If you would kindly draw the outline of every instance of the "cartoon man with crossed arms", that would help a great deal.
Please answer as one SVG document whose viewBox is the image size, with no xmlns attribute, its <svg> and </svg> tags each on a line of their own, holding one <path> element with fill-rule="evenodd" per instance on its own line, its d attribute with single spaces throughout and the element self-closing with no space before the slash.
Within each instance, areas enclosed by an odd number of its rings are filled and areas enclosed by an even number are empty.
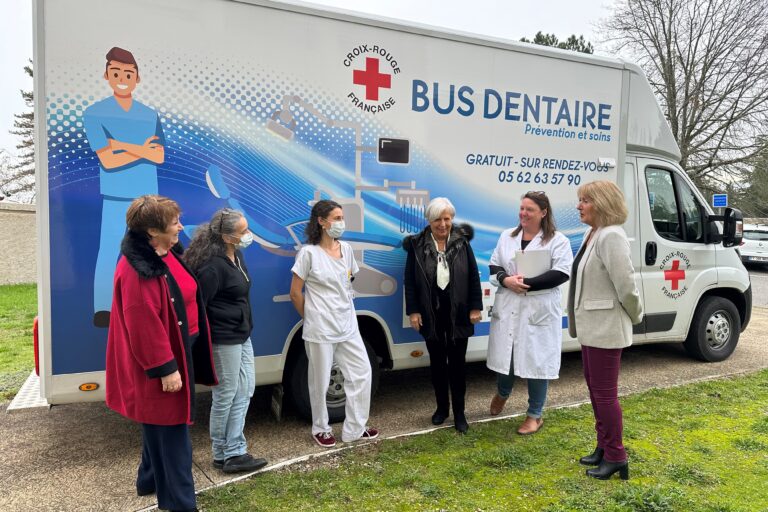
<svg viewBox="0 0 768 512">
<path fill-rule="evenodd" d="M 99 248 L 94 275 L 94 313 L 93 322 L 96 327 L 108 327 L 112 301 L 113 277 L 120 252 L 120 244 L 125 232 L 125 214 L 132 200 L 143 194 L 158 194 L 157 166 L 163 163 L 165 140 L 159 116 L 154 110 L 132 98 L 133 91 L 140 82 L 138 65 L 132 53 L 114 46 L 106 55 L 107 62 L 104 77 L 113 91 L 113 95 L 89 106 L 84 113 L 84 128 L 90 147 L 97 154 L 100 164 L 99 180 L 102 199 L 102 212 Z"/>
</svg>

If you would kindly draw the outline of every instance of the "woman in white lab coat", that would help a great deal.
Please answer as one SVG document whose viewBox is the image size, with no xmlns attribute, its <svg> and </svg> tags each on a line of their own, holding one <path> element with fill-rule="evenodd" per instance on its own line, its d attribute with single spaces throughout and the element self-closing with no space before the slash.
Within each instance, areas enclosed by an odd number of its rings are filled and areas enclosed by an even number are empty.
<svg viewBox="0 0 768 512">
<path fill-rule="evenodd" d="M 497 373 L 497 392 L 490 403 L 490 414 L 500 414 L 511 392 L 515 376 L 527 379 L 529 405 L 526 418 L 517 431 L 521 435 L 534 434 L 543 425 L 542 412 L 546 399 L 549 380 L 558 378 L 561 359 L 562 333 L 562 310 L 560 285 L 568 280 L 573 257 L 569 241 L 562 233 L 556 231 L 554 218 L 548 197 L 541 191 L 529 191 L 521 199 L 519 214 L 519 225 L 502 233 L 490 261 L 490 280 L 497 288 L 491 319 L 487 363 L 488 368 Z"/>
</svg>

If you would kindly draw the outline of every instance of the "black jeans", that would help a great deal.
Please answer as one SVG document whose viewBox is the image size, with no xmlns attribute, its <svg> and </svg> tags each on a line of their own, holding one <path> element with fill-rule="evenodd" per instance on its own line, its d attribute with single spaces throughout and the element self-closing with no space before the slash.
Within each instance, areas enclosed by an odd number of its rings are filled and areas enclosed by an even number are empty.
<svg viewBox="0 0 768 512">
<path fill-rule="evenodd" d="M 465 362 L 468 338 L 454 338 L 450 309 L 450 300 L 448 290 L 443 291 L 436 288 L 438 295 L 438 305 L 433 317 L 436 321 L 435 328 L 436 338 L 425 339 L 430 358 L 431 377 L 436 399 L 438 412 L 448 415 L 450 405 L 452 401 L 454 418 L 458 415 L 463 415 L 465 408 L 466 378 Z"/>
</svg>

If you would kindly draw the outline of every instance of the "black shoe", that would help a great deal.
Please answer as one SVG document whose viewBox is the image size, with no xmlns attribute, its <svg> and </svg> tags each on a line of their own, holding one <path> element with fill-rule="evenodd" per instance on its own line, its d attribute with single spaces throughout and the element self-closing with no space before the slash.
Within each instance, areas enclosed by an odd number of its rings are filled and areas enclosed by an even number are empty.
<svg viewBox="0 0 768 512">
<path fill-rule="evenodd" d="M 620 478 L 623 480 L 629 480 L 629 474 L 628 461 L 618 462 L 609 462 L 604 459 L 600 462 L 598 467 L 586 470 L 587 477 L 588 476 L 602 480 L 608 480 L 614 473 L 619 472 Z"/>
<path fill-rule="evenodd" d="M 156 493 L 156 489 L 142 489 L 137 487 L 137 496 L 141 497 L 151 495 Z"/>
<path fill-rule="evenodd" d="M 99 311 L 94 314 L 93 319 L 93 326 L 100 328 L 108 328 L 110 320 L 110 311 Z"/>
<path fill-rule="evenodd" d="M 445 421 L 447 418 L 448 414 L 438 409 L 435 412 L 432 416 L 431 421 L 433 425 L 442 425 Z"/>
<path fill-rule="evenodd" d="M 590 466 L 598 466 L 603 459 L 604 453 L 604 448 L 596 447 L 592 454 L 579 458 L 579 463 L 583 465 Z"/>
<path fill-rule="evenodd" d="M 458 432 L 462 434 L 466 434 L 469 428 L 468 423 L 464 414 L 454 414 L 454 424 L 455 428 Z"/>
<path fill-rule="evenodd" d="M 225 460 L 223 459 L 214 459 L 212 464 L 215 469 L 223 469 L 224 464 Z"/>
<path fill-rule="evenodd" d="M 267 465 L 267 461 L 262 458 L 255 458 L 247 452 L 246 454 L 228 458 L 224 461 L 222 469 L 223 473 L 232 473 L 256 471 Z"/>
</svg>

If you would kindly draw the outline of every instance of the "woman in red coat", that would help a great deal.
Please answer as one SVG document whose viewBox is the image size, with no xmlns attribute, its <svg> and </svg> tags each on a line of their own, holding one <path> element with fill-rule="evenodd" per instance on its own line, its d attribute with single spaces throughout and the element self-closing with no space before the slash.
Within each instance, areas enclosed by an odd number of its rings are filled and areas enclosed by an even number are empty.
<svg viewBox="0 0 768 512">
<path fill-rule="evenodd" d="M 196 510 L 192 465 L 192 451 L 188 428 L 193 423 L 195 382 L 208 385 L 216 385 L 208 323 L 198 285 L 193 275 L 181 262 L 178 235 L 183 228 L 179 220 L 180 208 L 172 199 L 147 194 L 134 200 L 126 214 L 127 231 L 121 246 L 122 256 L 115 272 L 113 302 L 108 335 L 106 370 L 106 402 L 109 407 L 124 416 L 142 424 L 143 450 L 136 485 L 138 495 L 157 494 L 159 508 L 171 510 Z"/>
</svg>

